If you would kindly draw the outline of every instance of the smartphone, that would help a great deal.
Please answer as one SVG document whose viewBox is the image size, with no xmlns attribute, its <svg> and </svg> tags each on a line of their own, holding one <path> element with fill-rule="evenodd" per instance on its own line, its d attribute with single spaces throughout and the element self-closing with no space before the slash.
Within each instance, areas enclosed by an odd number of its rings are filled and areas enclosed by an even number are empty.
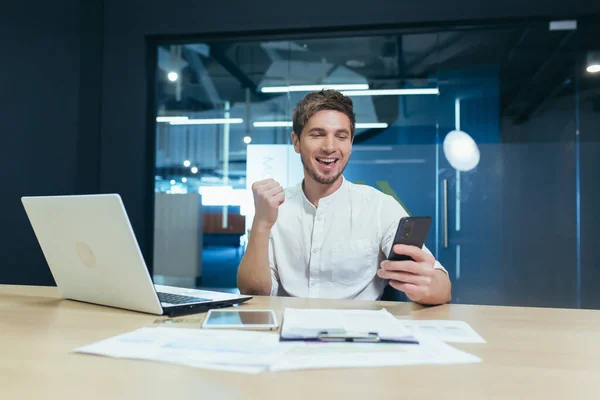
<svg viewBox="0 0 600 400">
<path fill-rule="evenodd" d="M 218 309 L 210 309 L 203 323 L 202 328 L 218 328 L 241 329 L 263 329 L 272 330 L 278 328 L 278 325 L 275 313 L 271 310 L 240 310 L 230 309 L 226 310 Z"/>
<path fill-rule="evenodd" d="M 399 222 L 393 244 L 400 244 L 416 246 L 422 248 L 425 242 L 432 221 L 430 217 L 424 216 L 416 216 L 414 217 L 403 217 Z M 393 245 L 387 260 L 400 261 L 413 261 L 411 257 L 394 253 Z"/>
</svg>

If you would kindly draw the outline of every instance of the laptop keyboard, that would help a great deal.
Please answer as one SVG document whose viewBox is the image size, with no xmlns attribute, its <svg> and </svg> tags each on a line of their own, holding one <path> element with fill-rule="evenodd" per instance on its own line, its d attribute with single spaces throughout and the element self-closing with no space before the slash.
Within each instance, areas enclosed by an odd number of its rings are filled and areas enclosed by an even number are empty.
<svg viewBox="0 0 600 400">
<path fill-rule="evenodd" d="M 195 302 L 212 301 L 209 299 L 182 295 L 166 293 L 162 292 L 157 292 L 160 303 L 180 304 L 195 303 Z"/>
</svg>

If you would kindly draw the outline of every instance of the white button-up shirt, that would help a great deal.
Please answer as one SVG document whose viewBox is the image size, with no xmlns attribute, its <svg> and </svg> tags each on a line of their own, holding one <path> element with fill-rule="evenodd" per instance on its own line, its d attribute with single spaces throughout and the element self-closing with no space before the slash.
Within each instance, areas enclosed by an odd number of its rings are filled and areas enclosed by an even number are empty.
<svg viewBox="0 0 600 400">
<path fill-rule="evenodd" d="M 399 220 L 408 215 L 404 208 L 392 197 L 368 186 L 354 184 L 344 179 L 339 189 L 331 195 L 320 199 L 316 208 L 306 197 L 301 184 L 285 189 L 285 201 L 279 208 L 278 219 L 271 231 L 269 246 L 269 260 L 272 284 L 271 295 L 324 298 L 375 300 L 380 298 L 389 280 L 380 279 L 376 274 L 381 261 L 387 258 L 391 249 Z M 446 270 L 436 261 L 435 268 Z"/>
</svg>

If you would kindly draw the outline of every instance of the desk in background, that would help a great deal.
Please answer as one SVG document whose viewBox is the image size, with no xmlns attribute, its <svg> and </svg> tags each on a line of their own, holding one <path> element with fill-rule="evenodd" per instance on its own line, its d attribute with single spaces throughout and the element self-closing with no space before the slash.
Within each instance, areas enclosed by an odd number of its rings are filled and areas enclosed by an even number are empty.
<svg viewBox="0 0 600 400">
<path fill-rule="evenodd" d="M 449 305 L 427 308 L 408 303 L 266 297 L 256 297 L 241 307 L 248 309 L 270 308 L 276 310 L 280 319 L 284 307 L 307 308 L 377 309 L 385 307 L 395 315 L 417 319 L 450 319 L 467 321 L 489 344 L 452 345 L 483 358 L 481 364 L 297 371 L 244 375 L 143 361 L 123 360 L 70 353 L 74 348 L 153 324 L 160 317 L 60 299 L 56 287 L 0 286 L 0 398 L 5 399 L 147 399 L 275 399 L 279 400 L 334 399 L 459 399 L 463 400 L 495 398 L 528 399 L 588 399 L 600 397 L 598 382 L 600 375 L 600 311 Z M 201 319 L 191 324 L 175 324 L 167 326 L 200 327 Z M 203 313 L 188 318 L 204 318 Z"/>
</svg>

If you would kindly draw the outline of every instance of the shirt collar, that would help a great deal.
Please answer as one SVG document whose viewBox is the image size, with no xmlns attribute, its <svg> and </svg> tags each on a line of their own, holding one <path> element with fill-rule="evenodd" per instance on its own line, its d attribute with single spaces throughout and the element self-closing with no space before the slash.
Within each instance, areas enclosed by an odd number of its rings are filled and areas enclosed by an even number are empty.
<svg viewBox="0 0 600 400">
<path fill-rule="evenodd" d="M 327 196 L 319 199 L 319 206 L 326 206 L 330 204 L 332 200 L 338 197 L 347 190 L 348 186 L 348 182 L 342 174 L 342 183 L 338 189 L 334 192 Z M 314 210 L 315 208 L 313 204 L 308 200 L 304 192 L 303 187 L 303 180 L 299 186 L 300 191 L 305 205 Z"/>
</svg>

